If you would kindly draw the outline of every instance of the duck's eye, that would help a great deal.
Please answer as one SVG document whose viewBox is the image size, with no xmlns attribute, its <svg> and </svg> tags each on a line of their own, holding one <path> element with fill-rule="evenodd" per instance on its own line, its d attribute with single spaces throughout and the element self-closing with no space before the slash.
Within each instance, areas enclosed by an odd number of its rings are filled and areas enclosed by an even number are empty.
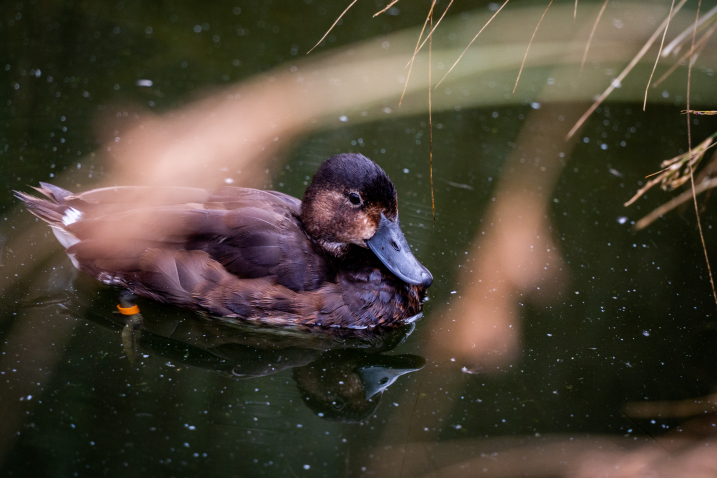
<svg viewBox="0 0 717 478">
<path fill-rule="evenodd" d="M 352 192 L 348 194 L 349 201 L 354 205 L 358 205 L 361 203 L 361 199 L 358 193 L 354 192 Z"/>
</svg>

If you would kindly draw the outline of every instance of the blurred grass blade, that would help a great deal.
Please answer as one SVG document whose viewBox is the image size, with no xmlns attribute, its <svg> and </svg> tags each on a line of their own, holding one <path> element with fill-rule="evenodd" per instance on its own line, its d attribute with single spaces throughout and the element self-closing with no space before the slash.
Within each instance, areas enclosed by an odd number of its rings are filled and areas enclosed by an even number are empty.
<svg viewBox="0 0 717 478">
<path fill-rule="evenodd" d="M 539 28 L 544 18 L 553 2 L 553 0 L 550 1 L 534 30 L 533 34 L 529 42 L 522 62 L 519 71 L 512 93 L 515 93 L 522 72 L 527 58 L 530 47 Z"/>
<path fill-rule="evenodd" d="M 441 80 L 439 82 L 436 86 L 436 89 L 454 68 L 465 54 L 470 47 L 473 43 L 483 31 L 507 4 L 511 0 L 506 0 L 501 6 L 494 14 L 485 24 L 475 36 L 468 45 Z"/>
<path fill-rule="evenodd" d="M 413 55 L 409 63 L 410 65 L 409 69 L 404 86 L 403 91 L 399 100 L 399 107 L 400 107 L 408 86 L 409 81 L 412 69 L 419 47 L 423 33 L 430 18 L 432 18 L 432 13 L 435 6 L 436 0 L 434 0 L 432 4 L 423 26 L 419 35 Z"/>
<path fill-rule="evenodd" d="M 599 12 L 597 17 L 594 23 L 586 45 L 581 63 L 580 70 L 579 74 L 581 74 L 587 57 L 590 45 L 598 24 L 610 0 L 605 0 L 602 7 Z M 673 5 L 675 1 L 673 0 Z"/>
<path fill-rule="evenodd" d="M 716 23 L 710 27 L 695 45 L 695 54 L 691 61 L 694 65 L 694 60 L 696 57 L 702 50 L 717 28 L 717 23 Z M 687 60 L 692 51 L 688 51 L 681 57 L 653 84 L 653 88 L 658 86 L 676 70 L 683 62 Z"/>
<path fill-rule="evenodd" d="M 662 56 L 667 56 L 675 50 L 675 53 L 677 53 L 685 41 L 689 40 L 690 36 L 696 28 L 698 29 L 703 26 L 717 14 L 717 6 L 716 6 L 702 16 L 696 24 L 693 24 L 681 33 L 669 43 L 662 53 Z"/>
<path fill-rule="evenodd" d="M 616 79 L 613 80 L 608 88 L 604 91 L 567 134 L 566 139 L 571 138 L 587 119 L 597 108 L 623 80 L 640 60 L 656 40 L 660 33 L 666 26 L 669 21 L 669 15 L 656 30 L 638 53 Z M 681 0 L 677 7 L 675 7 L 675 14 L 683 7 L 687 0 Z"/>
</svg>

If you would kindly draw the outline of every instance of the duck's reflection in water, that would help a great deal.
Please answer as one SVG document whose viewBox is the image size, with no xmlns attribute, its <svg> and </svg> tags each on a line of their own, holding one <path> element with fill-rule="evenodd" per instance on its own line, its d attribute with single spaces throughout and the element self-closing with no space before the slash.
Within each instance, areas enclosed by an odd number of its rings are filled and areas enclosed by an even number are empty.
<svg viewBox="0 0 717 478">
<path fill-rule="evenodd" d="M 401 355 L 391 356 L 379 354 L 369 354 L 361 350 L 344 349 L 325 353 L 317 360 L 305 366 L 294 368 L 293 376 L 307 406 L 320 417 L 345 422 L 358 422 L 366 419 L 372 415 L 378 406 L 382 393 L 402 375 L 421 369 L 425 363 L 425 358 L 413 355 Z"/>
<path fill-rule="evenodd" d="M 87 318 L 105 327 L 122 327 L 122 342 L 130 363 L 138 364 L 147 356 L 161 356 L 173 363 L 214 371 L 236 379 L 249 379 L 267 376 L 293 368 L 293 378 L 305 404 L 320 417 L 347 423 L 362 421 L 371 416 L 378 406 L 382 393 L 402 375 L 419 370 L 425 365 L 425 359 L 415 355 L 385 355 L 384 353 L 400 345 L 414 329 L 413 323 L 400 328 L 384 329 L 350 329 L 307 327 L 275 328 L 236 322 L 230 323 L 183 311 L 180 316 L 169 317 L 158 314 L 115 314 L 111 321 L 98 315 Z M 129 306 L 125 297 L 120 298 L 122 308 Z"/>
</svg>

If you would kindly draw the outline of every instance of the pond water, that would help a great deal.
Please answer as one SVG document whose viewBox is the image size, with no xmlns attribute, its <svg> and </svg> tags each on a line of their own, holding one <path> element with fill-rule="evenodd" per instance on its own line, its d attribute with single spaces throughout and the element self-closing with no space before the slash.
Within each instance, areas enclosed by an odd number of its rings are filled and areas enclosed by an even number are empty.
<svg viewBox="0 0 717 478">
<path fill-rule="evenodd" d="M 199 97 L 300 58 L 322 35 L 344 7 L 328 2 L 171 2 L 155 6 L 142 2 L 37 1 L 5 2 L 0 8 L 0 75 L 4 78 L 0 106 L 0 475 L 5 476 L 514 476 L 585 476 L 630 465 L 669 474 L 672 466 L 714 471 L 714 397 L 717 375 L 715 305 L 691 202 L 635 233 L 633 223 L 676 193 L 650 192 L 629 209 L 623 206 L 660 162 L 687 150 L 683 100 L 643 107 L 639 97 L 601 106 L 571 142 L 563 135 L 590 103 L 507 103 L 442 107 L 432 113 L 436 221 L 432 218 L 428 147 L 430 131 L 426 112 L 345 121 L 290 136 L 250 180 L 236 166 L 219 172 L 214 187 L 228 183 L 280 190 L 299 198 L 322 160 L 338 152 L 358 151 L 380 163 L 397 187 L 402 228 L 417 257 L 435 276 L 420 321 L 383 334 L 329 335 L 318 330 L 268 330 L 217 319 L 140 299 L 141 327 L 114 313 L 119 292 L 76 271 L 50 231 L 19 206 L 12 193 L 45 180 L 78 192 L 122 180 L 102 152 L 115 133 L 105 120 L 119 104 L 165 116 Z M 374 20 L 375 3 L 358 3 L 318 50 L 327 50 L 422 25 L 426 12 L 403 2 Z M 707 251 L 715 251 L 714 201 L 699 197 Z M 716 123 L 709 117 L 695 118 L 691 133 L 695 144 L 714 132 Z M 706 54 L 705 64 L 695 68 L 696 81 L 709 82 L 715 58 Z M 713 108 L 717 96 L 702 96 L 699 109 Z M 484 2 L 480 14 L 496 8 Z"/>
</svg>

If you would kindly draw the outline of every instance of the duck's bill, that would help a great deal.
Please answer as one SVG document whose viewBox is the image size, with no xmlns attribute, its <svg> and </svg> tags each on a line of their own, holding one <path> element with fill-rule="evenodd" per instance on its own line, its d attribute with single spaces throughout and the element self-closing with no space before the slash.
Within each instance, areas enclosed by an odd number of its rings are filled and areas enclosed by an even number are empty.
<svg viewBox="0 0 717 478">
<path fill-rule="evenodd" d="M 394 222 L 387 219 L 381 212 L 381 220 L 375 235 L 366 241 L 368 246 L 385 266 L 400 279 L 410 284 L 426 288 L 430 286 L 433 279 L 430 273 L 413 255 L 401 229 L 398 220 Z"/>
</svg>

